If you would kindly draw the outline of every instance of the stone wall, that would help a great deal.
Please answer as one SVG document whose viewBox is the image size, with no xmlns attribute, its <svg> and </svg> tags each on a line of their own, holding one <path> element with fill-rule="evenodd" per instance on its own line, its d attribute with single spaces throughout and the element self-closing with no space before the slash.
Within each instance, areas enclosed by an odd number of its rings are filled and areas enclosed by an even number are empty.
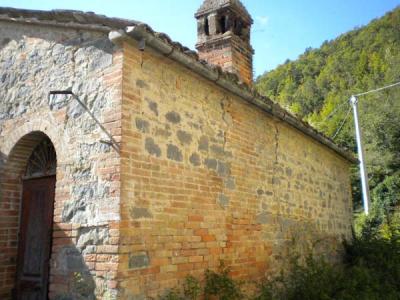
<svg viewBox="0 0 400 300">
<path fill-rule="evenodd" d="M 71 96 L 59 96 L 48 99 L 48 91 L 71 89 L 86 103 L 95 115 L 119 141 L 121 133 L 121 113 L 120 109 L 121 87 L 122 53 L 107 39 L 107 33 L 92 32 L 62 28 L 0 22 L 0 156 L 2 161 L 0 211 L 0 299 L 10 299 L 10 293 L 14 286 L 22 179 L 26 166 L 26 162 L 33 148 L 45 134 L 51 138 L 57 152 L 57 178 L 50 276 L 50 299 L 115 299 L 117 295 L 116 275 L 118 259 L 119 196 L 120 192 L 119 173 L 120 159 L 115 150 L 99 140 L 107 139 L 93 120 Z"/>
<path fill-rule="evenodd" d="M 284 123 L 278 121 L 258 108 L 220 88 L 179 65 L 147 49 L 143 52 L 138 51 L 136 45 L 126 42 L 124 48 L 122 123 L 120 262 L 118 272 L 120 283 L 121 299 L 143 299 L 162 293 L 168 288 L 176 286 L 188 273 L 200 278 L 207 268 L 215 269 L 223 259 L 231 267 L 233 277 L 243 279 L 258 279 L 279 269 L 282 255 L 293 238 L 311 242 L 322 237 L 326 242 L 322 251 L 332 257 L 342 237 L 350 237 L 352 210 L 348 162 L 326 147 Z"/>
</svg>

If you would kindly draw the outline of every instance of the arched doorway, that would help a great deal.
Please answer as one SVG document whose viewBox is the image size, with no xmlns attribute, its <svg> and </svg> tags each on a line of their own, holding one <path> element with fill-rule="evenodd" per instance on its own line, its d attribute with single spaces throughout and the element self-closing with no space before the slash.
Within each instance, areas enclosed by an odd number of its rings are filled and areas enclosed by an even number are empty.
<svg viewBox="0 0 400 300">
<path fill-rule="evenodd" d="M 49 265 L 51 250 L 53 218 L 55 192 L 57 159 L 56 158 L 56 152 L 50 139 L 46 136 L 34 148 L 28 160 L 25 173 L 22 179 L 22 196 L 20 214 L 17 262 L 16 282 L 15 287 L 15 298 L 19 300 L 42 300 L 47 299 L 49 278 Z"/>
</svg>

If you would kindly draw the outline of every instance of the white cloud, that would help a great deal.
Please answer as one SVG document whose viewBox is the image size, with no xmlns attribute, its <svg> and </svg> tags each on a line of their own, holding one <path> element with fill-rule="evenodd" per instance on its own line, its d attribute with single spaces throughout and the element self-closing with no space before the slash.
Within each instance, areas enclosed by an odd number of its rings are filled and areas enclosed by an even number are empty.
<svg viewBox="0 0 400 300">
<path fill-rule="evenodd" d="M 262 26 L 266 26 L 267 25 L 269 21 L 269 17 L 265 16 L 256 16 L 255 18 L 257 23 Z"/>
</svg>

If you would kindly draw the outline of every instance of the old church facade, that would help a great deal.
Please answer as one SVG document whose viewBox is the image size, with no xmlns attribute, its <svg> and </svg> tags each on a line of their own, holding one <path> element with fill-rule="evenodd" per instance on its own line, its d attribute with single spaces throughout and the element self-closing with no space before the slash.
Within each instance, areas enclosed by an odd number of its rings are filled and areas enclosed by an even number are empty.
<svg viewBox="0 0 400 300">
<path fill-rule="evenodd" d="M 0 299 L 146 299 L 156 296 L 177 285 L 189 274 L 200 278 L 207 268 L 216 269 L 222 259 L 232 268 L 233 277 L 243 279 L 259 279 L 278 270 L 283 250 L 296 235 L 304 242 L 318 233 L 329 240 L 329 253 L 334 252 L 342 237 L 349 237 L 351 233 L 352 205 L 350 188 L 349 167 L 355 160 L 328 139 L 271 101 L 255 93 L 251 87 L 253 50 L 250 44 L 251 17 L 238 0 L 206 0 L 195 16 L 198 23 L 198 53 L 185 48 L 142 23 L 74 11 L 33 11 L 0 7 Z"/>
</svg>

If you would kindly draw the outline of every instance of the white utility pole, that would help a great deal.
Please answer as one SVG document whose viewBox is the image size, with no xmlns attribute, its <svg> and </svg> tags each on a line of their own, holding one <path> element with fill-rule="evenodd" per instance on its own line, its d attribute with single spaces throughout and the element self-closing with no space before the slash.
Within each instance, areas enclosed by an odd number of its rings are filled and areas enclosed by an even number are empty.
<svg viewBox="0 0 400 300">
<path fill-rule="evenodd" d="M 362 143 L 362 136 L 361 129 L 359 124 L 358 105 L 358 100 L 356 96 L 351 96 L 350 101 L 353 108 L 356 134 L 356 137 L 358 152 L 360 171 L 362 187 L 362 194 L 365 214 L 368 215 L 369 213 L 371 203 L 370 202 L 369 186 L 368 181 L 368 176 L 366 167 L 365 162 L 365 155 Z"/>
</svg>

